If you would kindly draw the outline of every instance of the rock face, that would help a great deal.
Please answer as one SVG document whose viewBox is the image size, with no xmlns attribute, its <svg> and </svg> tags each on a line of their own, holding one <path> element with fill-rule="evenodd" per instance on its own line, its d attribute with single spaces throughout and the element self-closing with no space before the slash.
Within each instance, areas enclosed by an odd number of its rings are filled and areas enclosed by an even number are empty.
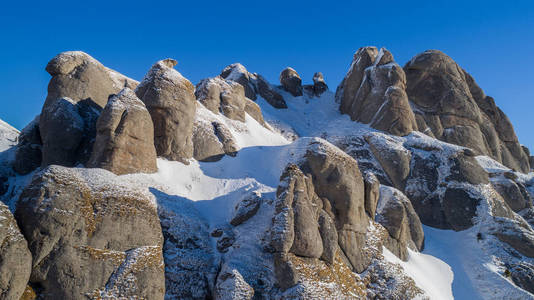
<svg viewBox="0 0 534 300">
<path fill-rule="evenodd" d="M 200 119 L 197 115 L 197 119 L 195 122 L 193 132 L 193 139 L 194 149 L 193 156 L 196 160 L 203 161 L 218 161 L 225 155 L 235 156 L 238 150 L 237 144 L 233 136 L 227 126 L 217 121 L 212 122 L 209 120 Z"/>
<path fill-rule="evenodd" d="M 224 68 L 220 75 L 224 79 L 230 80 L 238 83 L 243 86 L 246 97 L 252 100 L 256 100 L 256 90 L 254 85 L 255 77 L 253 74 L 249 73 L 243 65 L 239 63 L 234 63 Z"/>
<path fill-rule="evenodd" d="M 295 97 L 304 95 L 303 94 L 302 82 L 299 75 L 293 68 L 289 67 L 287 67 L 281 72 L 280 77 L 280 84 L 282 85 L 283 89 L 287 91 Z"/>
<path fill-rule="evenodd" d="M 389 237 L 386 241 L 385 245 L 390 251 L 403 260 L 408 261 L 408 256 L 407 247 L 419 251 L 423 249 L 424 235 L 422 225 L 409 199 L 397 189 L 385 186 L 380 186 L 380 196 L 377 210 L 376 221 L 385 227 L 389 233 Z"/>
<path fill-rule="evenodd" d="M 144 102 L 152 118 L 154 126 L 154 139 L 157 155 L 168 159 L 187 163 L 189 158 L 193 157 L 193 151 L 192 134 L 196 108 L 196 103 L 194 93 L 194 86 L 177 71 L 173 67 L 178 63 L 172 59 L 165 59 L 155 63 L 135 90 L 136 95 Z"/>
<path fill-rule="evenodd" d="M 247 103 L 246 101 L 244 89 L 242 85 L 230 80 L 225 80 L 218 77 L 201 80 L 197 86 L 195 91 L 195 95 L 198 101 L 202 103 L 207 108 L 214 113 L 218 114 L 220 112 L 230 119 L 237 120 L 243 122 L 245 121 L 245 108 Z"/>
<path fill-rule="evenodd" d="M 216 285 L 215 290 L 215 295 L 214 299 L 221 300 L 232 300 L 236 299 L 249 300 L 253 298 L 254 294 L 254 290 L 247 283 L 239 272 L 238 270 L 229 268 L 226 264 L 221 269 L 221 271 L 218 276 Z"/>
<path fill-rule="evenodd" d="M 230 222 L 233 226 L 237 226 L 241 224 L 249 219 L 256 214 L 260 206 L 261 202 L 261 197 L 257 194 L 254 193 L 249 195 L 243 199 L 237 204 L 235 209 L 235 213 Z"/>
<path fill-rule="evenodd" d="M 443 141 L 471 148 L 480 154 L 489 156 L 509 167 L 524 172 L 529 172 L 529 158 L 520 145 L 514 131 L 511 123 L 504 113 L 496 106 L 494 101 L 491 97 L 487 97 L 470 75 L 445 54 L 436 50 L 429 50 L 415 56 L 404 67 L 407 79 L 407 86 L 406 91 L 414 107 L 419 120 L 425 128 L 429 128 L 433 136 Z"/>
<path fill-rule="evenodd" d="M 262 76 L 257 74 L 257 86 L 258 94 L 268 102 L 272 106 L 276 108 L 283 109 L 287 108 L 287 103 L 278 91 L 265 80 Z"/>
<path fill-rule="evenodd" d="M 36 174 L 32 181 L 22 193 L 15 214 L 33 257 L 31 284 L 40 287 L 37 294 L 56 299 L 79 299 L 87 296 L 96 298 L 117 297 L 135 297 L 153 299 L 163 299 L 165 288 L 162 251 L 163 241 L 162 232 L 155 205 L 145 192 L 118 181 L 115 176 L 107 171 L 99 169 L 71 169 L 58 166 L 51 166 Z"/>
<path fill-rule="evenodd" d="M 137 82 L 107 68 L 86 53 L 75 51 L 61 53 L 55 57 L 48 63 L 46 70 L 52 77 L 48 86 L 48 94 L 40 116 L 39 125 L 39 131 L 42 143 L 42 166 L 53 164 L 72 166 L 78 163 L 86 164 L 90 156 L 96 133 L 96 122 L 101 110 L 107 103 L 110 96 L 116 94 L 124 87 L 136 88 Z"/>
<path fill-rule="evenodd" d="M 340 105 L 341 113 L 349 115 L 353 121 L 369 124 L 374 128 L 385 131 L 395 135 L 403 136 L 418 129 L 415 117 L 410 106 L 406 92 L 406 77 L 401 67 L 394 62 L 392 54 L 383 48 L 379 51 L 374 47 L 359 48 L 355 55 L 349 71 L 336 91 L 336 98 Z"/>
<path fill-rule="evenodd" d="M 84 100 L 95 103 L 102 108 L 107 104 L 109 96 L 118 93 L 122 88 L 127 87 L 133 89 L 139 84 L 135 81 L 122 75 L 115 71 L 105 67 L 99 62 L 84 52 L 78 51 L 62 52 L 52 59 L 46 67 L 46 70 L 52 77 L 48 86 L 48 94 L 44 106 L 46 108 L 58 99 L 65 97 L 71 98 L 74 103 Z"/>
<path fill-rule="evenodd" d="M 6 205 L 0 202 L 0 275 L 0 299 L 19 300 L 25 289 L 31 273 L 31 264 L 32 258 L 25 239 L 22 235 L 13 216 Z"/>
<path fill-rule="evenodd" d="M 40 166 L 42 159 L 42 143 L 39 128 L 39 115 L 34 120 L 27 125 L 21 132 L 19 138 L 16 151 L 16 157 L 12 168 L 18 173 L 23 175 L 28 173 Z"/>
<path fill-rule="evenodd" d="M 97 134 L 92 153 L 88 166 L 106 169 L 118 175 L 141 172 L 144 173 L 152 173 L 157 171 L 156 158 L 156 151 L 154 145 L 154 129 L 151 117 L 142 101 L 138 99 L 134 92 L 128 88 L 125 88 L 117 95 L 111 98 L 101 114 L 97 122 Z"/>
<path fill-rule="evenodd" d="M 328 87 L 324 80 L 323 74 L 320 72 L 316 72 L 313 77 L 313 88 L 314 94 L 315 96 L 319 96 L 323 93 L 328 90 Z"/>
</svg>

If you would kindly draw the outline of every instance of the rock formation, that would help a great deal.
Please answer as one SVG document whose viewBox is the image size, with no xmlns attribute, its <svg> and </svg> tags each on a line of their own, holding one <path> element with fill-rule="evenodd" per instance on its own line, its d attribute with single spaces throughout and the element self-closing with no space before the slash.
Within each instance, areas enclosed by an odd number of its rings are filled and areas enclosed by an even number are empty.
<svg viewBox="0 0 534 300">
<path fill-rule="evenodd" d="M 283 86 L 281 87 L 295 97 L 304 95 L 303 94 L 302 82 L 299 75 L 293 68 L 289 67 L 287 67 L 281 72 L 280 77 L 280 84 Z"/>
<path fill-rule="evenodd" d="M 31 254 L 28 249 L 27 243 L 21 233 L 13 216 L 6 205 L 0 202 L 0 292 L 0 299 L 19 300 L 24 292 L 31 273 L 31 263 L 32 259 Z"/>
<path fill-rule="evenodd" d="M 510 122 L 506 115 L 496 106 L 494 100 L 486 95 L 470 75 L 445 54 L 437 50 L 429 50 L 417 55 L 408 62 L 404 68 L 407 79 L 407 86 L 406 91 L 414 107 L 418 121 L 425 128 L 420 128 L 420 132 L 429 128 L 433 136 L 441 140 L 473 149 L 478 154 L 489 156 L 509 167 L 522 172 L 529 172 L 529 158 L 520 145 Z"/>
<path fill-rule="evenodd" d="M 15 214 L 33 257 L 31 284 L 39 287 L 38 294 L 54 298 L 76 299 L 88 296 L 93 298 L 120 297 L 138 297 L 154 299 L 163 299 L 165 279 L 164 280 L 162 251 L 163 239 L 160 224 L 155 205 L 145 192 L 117 181 L 114 175 L 104 170 L 96 169 L 79 170 L 56 166 L 51 166 L 36 174 L 32 181 L 22 193 Z"/>
<path fill-rule="evenodd" d="M 21 132 L 18 141 L 15 160 L 13 164 L 13 169 L 20 174 L 27 174 L 41 165 L 42 157 L 42 143 L 39 128 L 39 115 L 34 120 L 27 125 Z"/>
<path fill-rule="evenodd" d="M 352 120 L 367 124 L 374 128 L 388 132 L 395 135 L 403 136 L 418 129 L 414 114 L 411 109 L 406 92 L 406 77 L 401 67 L 394 62 L 392 54 L 387 50 L 383 48 L 379 51 L 374 47 L 365 47 L 360 49 L 355 53 L 353 61 L 347 74 L 337 89 L 336 98 L 340 105 L 341 113 L 349 115 Z"/>
<path fill-rule="evenodd" d="M 148 173 L 157 172 L 156 157 L 156 151 L 154 145 L 154 129 L 151 117 L 142 101 L 138 99 L 134 92 L 128 88 L 124 88 L 120 93 L 110 99 L 105 107 L 98 120 L 96 125 L 97 129 L 97 134 L 91 157 L 88 163 L 88 167 L 93 167 L 106 169 L 118 175 L 143 172 Z"/>
<path fill-rule="evenodd" d="M 166 59 L 157 62 L 153 65 L 135 91 L 136 95 L 144 102 L 152 118 L 154 126 L 154 139 L 157 155 L 164 157 L 170 160 L 174 160 L 186 163 L 193 155 L 192 133 L 196 107 L 196 103 L 194 93 L 194 86 L 177 71 L 173 67 L 178 63 L 172 59 Z"/>
</svg>

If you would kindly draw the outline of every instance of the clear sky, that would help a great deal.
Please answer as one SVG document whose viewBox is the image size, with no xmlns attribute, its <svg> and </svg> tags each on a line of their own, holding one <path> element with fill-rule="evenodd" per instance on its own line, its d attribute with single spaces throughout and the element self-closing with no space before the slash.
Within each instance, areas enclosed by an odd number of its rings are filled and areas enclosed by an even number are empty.
<svg viewBox="0 0 534 300">
<path fill-rule="evenodd" d="M 494 97 L 497 103 L 511 119 L 521 142 L 534 150 L 534 1 L 301 1 L 182 1 L 162 2 L 146 0 L 142 2 L 98 1 L 6 1 L 0 2 L 0 99 L 1 103 L 0 118 L 20 129 L 40 112 L 50 77 L 44 70 L 47 62 L 59 52 L 70 50 L 83 50 L 107 66 L 139 81 L 152 64 L 159 59 L 171 57 L 179 61 L 177 69 L 195 84 L 202 78 L 216 76 L 227 64 L 240 61 L 252 72 L 258 72 L 272 82 L 277 82 L 279 71 L 290 65 L 299 72 L 305 83 L 310 82 L 314 72 L 321 71 L 333 91 L 346 73 L 354 52 L 361 46 L 373 45 L 389 49 L 402 66 L 413 56 L 427 49 L 441 49 L 471 73 L 487 94 Z"/>
</svg>

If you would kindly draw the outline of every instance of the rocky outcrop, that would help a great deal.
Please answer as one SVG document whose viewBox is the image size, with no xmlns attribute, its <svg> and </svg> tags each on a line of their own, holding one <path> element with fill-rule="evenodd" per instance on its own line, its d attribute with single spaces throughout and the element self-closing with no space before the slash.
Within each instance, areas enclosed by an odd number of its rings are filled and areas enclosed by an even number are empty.
<svg viewBox="0 0 534 300">
<path fill-rule="evenodd" d="M 407 86 L 406 91 L 420 122 L 425 124 L 436 138 L 451 143 L 471 148 L 480 154 L 489 156 L 509 167 L 524 172 L 529 172 L 528 156 L 521 147 L 516 136 L 511 123 L 504 113 L 496 106 L 494 100 L 486 95 L 469 74 L 455 63 L 450 57 L 438 50 L 428 50 L 412 58 L 404 67 L 407 79 Z"/>
<path fill-rule="evenodd" d="M 287 108 L 287 104 L 285 100 L 279 92 L 265 79 L 261 75 L 257 74 L 257 86 L 258 94 L 264 99 L 272 106 L 279 109 L 283 109 Z"/>
<path fill-rule="evenodd" d="M 197 117 L 194 124 L 193 135 L 193 141 L 194 149 L 193 156 L 196 160 L 203 161 L 218 161 L 225 155 L 235 156 L 238 150 L 237 142 L 226 125 L 217 121 L 211 121 Z"/>
<path fill-rule="evenodd" d="M 252 193 L 244 198 L 237 204 L 235 208 L 235 212 L 231 220 L 230 219 L 230 224 L 234 226 L 238 226 L 249 219 L 256 214 L 260 206 L 261 202 L 261 197 L 256 193 Z"/>
<path fill-rule="evenodd" d="M 376 218 L 375 217 L 380 194 L 380 183 L 377 177 L 372 173 L 366 173 L 364 177 L 365 193 L 365 209 L 368 215 L 372 219 Z"/>
<path fill-rule="evenodd" d="M 242 64 L 238 63 L 234 63 L 224 68 L 220 75 L 224 79 L 236 82 L 243 86 L 246 97 L 252 100 L 256 100 L 256 90 L 254 82 L 255 80 L 255 76 L 247 71 L 247 70 Z"/>
<path fill-rule="evenodd" d="M 386 186 L 380 186 L 380 195 L 376 217 L 376 221 L 385 227 L 389 233 L 389 237 L 386 241 L 385 245 L 390 251 L 403 260 L 408 260 L 408 248 L 418 251 L 423 249 L 424 235 L 422 225 L 420 220 L 412 206 L 410 200 L 401 192 L 394 188 Z"/>
<path fill-rule="evenodd" d="M 510 267 L 510 275 L 513 282 L 520 287 L 530 292 L 530 293 L 534 293 L 534 265 L 526 262 L 521 262 Z"/>
<path fill-rule="evenodd" d="M 39 127 L 39 131 L 42 143 L 42 160 L 41 164 L 43 167 L 53 164 L 67 166 L 73 166 L 78 163 L 86 163 L 90 156 L 96 134 L 96 121 L 101 111 L 101 107 L 92 102 L 83 100 L 83 101 L 76 102 L 70 98 L 61 98 L 49 103 L 44 106 L 40 116 Z"/>
<path fill-rule="evenodd" d="M 246 100 L 243 86 L 233 81 L 222 79 L 218 77 L 201 80 L 197 86 L 195 92 L 196 99 L 212 112 L 216 114 L 220 112 L 230 119 L 237 120 L 243 122 L 245 121 L 245 114 Z"/>
<path fill-rule="evenodd" d="M 352 120 L 367 124 L 374 128 L 388 132 L 395 135 L 403 136 L 418 129 L 415 117 L 410 106 L 406 92 L 406 77 L 401 67 L 394 62 L 392 54 L 383 48 L 379 51 L 374 47 L 365 47 L 360 49 L 355 53 L 353 61 L 347 74 L 336 90 L 336 99 L 340 104 L 341 113 L 349 115 Z"/>
<path fill-rule="evenodd" d="M 27 125 L 21 132 L 18 141 L 15 160 L 13 163 L 13 169 L 18 173 L 24 175 L 34 170 L 41 165 L 42 157 L 42 143 L 39 128 L 39 120 L 40 116 L 36 116 L 34 120 Z"/>
<path fill-rule="evenodd" d="M 84 52 L 78 51 L 71 51 L 61 53 L 54 57 L 46 66 L 46 70 L 52 77 L 48 86 L 48 94 L 44 105 L 43 110 L 57 100 L 66 97 L 70 98 L 75 103 L 82 101 L 86 101 L 94 103 L 102 108 L 107 104 L 109 96 L 117 93 L 125 87 L 133 89 L 137 86 L 138 82 L 104 66 L 99 62 Z"/>
<path fill-rule="evenodd" d="M 531 208 L 533 204 L 533 200 L 530 194 L 529 194 L 526 186 L 516 178 L 508 178 L 504 176 L 496 176 L 491 178 L 491 183 L 497 192 L 502 196 L 504 200 L 507 204 L 514 212 L 518 212 L 522 210 L 527 208 Z"/>
<path fill-rule="evenodd" d="M 321 72 L 316 72 L 313 77 L 313 91 L 315 96 L 319 96 L 329 89 L 328 88 L 328 87 Z"/>
<path fill-rule="evenodd" d="M 244 300 L 248 300 L 252 299 L 254 295 L 254 291 L 252 287 L 245 281 L 243 277 L 238 270 L 230 268 L 226 265 L 223 265 L 219 274 L 217 278 L 215 289 L 215 295 L 214 299 L 219 300 L 232 300 L 237 299 Z"/>
<path fill-rule="evenodd" d="M 19 300 L 26 288 L 31 272 L 31 264 L 32 258 L 25 239 L 22 235 L 13 216 L 6 205 L 0 202 L 0 298 L 8 300 Z"/>
<path fill-rule="evenodd" d="M 285 90 L 295 97 L 303 95 L 303 91 L 302 82 L 300 77 L 298 73 L 291 67 L 287 67 L 281 72 L 280 77 L 280 83 L 283 89 Z"/>
<path fill-rule="evenodd" d="M 104 298 L 113 297 L 163 299 L 165 281 L 164 277 L 162 252 L 163 242 L 162 232 L 155 206 L 147 192 L 120 181 L 110 172 L 100 169 L 71 169 L 58 166 L 51 166 L 36 174 L 31 182 L 21 194 L 15 214 L 24 236 L 27 240 L 33 259 L 30 283 L 38 288 L 37 294 L 56 299 Z"/>
<path fill-rule="evenodd" d="M 193 149 L 192 134 L 196 108 L 196 103 L 194 93 L 194 86 L 177 71 L 173 67 L 178 63 L 172 59 L 166 59 L 157 62 L 153 65 L 135 91 L 136 95 L 144 102 L 152 118 L 154 126 L 154 139 L 157 155 L 172 160 L 188 163 L 188 159 L 192 158 L 193 154 Z"/>
<path fill-rule="evenodd" d="M 97 134 L 91 157 L 87 165 L 90 167 L 102 168 L 119 175 L 131 173 L 152 173 L 157 171 L 156 158 L 156 151 L 154 145 L 154 129 L 151 117 L 142 101 L 138 99 L 134 92 L 127 87 L 118 94 L 112 97 L 108 102 L 100 116 L 97 122 Z"/>
</svg>

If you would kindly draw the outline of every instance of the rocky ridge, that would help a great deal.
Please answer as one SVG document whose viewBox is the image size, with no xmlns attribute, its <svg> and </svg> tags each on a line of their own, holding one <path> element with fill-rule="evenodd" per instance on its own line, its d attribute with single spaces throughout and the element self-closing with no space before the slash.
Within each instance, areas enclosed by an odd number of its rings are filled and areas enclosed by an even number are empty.
<svg viewBox="0 0 534 300">
<path fill-rule="evenodd" d="M 0 127 L 5 146 L 1 155 L 2 201 L 10 205 L 1 209 L 0 292 L 1 299 L 48 299 L 63 298 L 116 299 L 287 299 L 316 297 L 334 299 L 450 298 L 458 294 L 450 284 L 459 267 L 434 251 L 435 230 L 443 230 L 465 250 L 457 255 L 471 282 L 460 282 L 474 297 L 531 299 L 534 258 L 534 177 L 530 171 L 529 150 L 519 144 L 509 119 L 476 84 L 472 77 L 442 52 L 431 50 L 418 55 L 401 69 L 388 50 L 366 47 L 359 49 L 334 98 L 320 72 L 313 75 L 313 84 L 303 85 L 300 75 L 290 67 L 280 73 L 280 85 L 273 85 L 240 64 L 229 65 L 218 76 L 202 80 L 195 86 L 175 69 L 176 61 L 168 58 L 153 64 L 141 84 L 105 67 L 83 52 L 64 52 L 51 60 L 46 69 L 52 76 L 42 113 L 20 133 Z M 414 268 L 415 261 L 427 267 L 424 271 Z M 430 283 L 423 277 L 441 278 Z"/>
</svg>

